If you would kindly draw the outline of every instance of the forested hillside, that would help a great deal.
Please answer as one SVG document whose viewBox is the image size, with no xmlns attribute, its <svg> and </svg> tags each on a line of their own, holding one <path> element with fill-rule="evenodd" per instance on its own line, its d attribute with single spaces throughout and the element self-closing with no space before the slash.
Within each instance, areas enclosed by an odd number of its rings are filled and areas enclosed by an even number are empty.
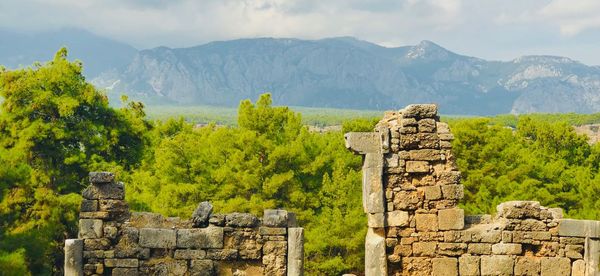
<svg viewBox="0 0 600 276">
<path fill-rule="evenodd" d="M 86 176 L 89 171 L 106 170 L 117 172 L 117 178 L 126 183 L 126 199 L 134 210 L 158 212 L 170 216 L 190 217 L 198 202 L 209 200 L 214 204 L 216 212 L 250 212 L 260 216 L 264 208 L 284 208 L 297 213 L 300 223 L 306 230 L 306 267 L 308 275 L 338 275 L 344 272 L 361 272 L 363 264 L 366 221 L 361 202 L 361 158 L 344 149 L 343 133 L 349 131 L 371 131 L 377 120 L 359 119 L 345 122 L 342 131 L 312 133 L 303 125 L 301 115 L 285 107 L 273 107 L 270 95 L 264 94 L 254 103 L 249 100 L 242 101 L 238 107 L 237 126 L 219 127 L 213 125 L 197 128 L 180 118 L 151 122 L 145 117 L 143 104 L 125 100 L 124 109 L 109 108 L 106 96 L 87 82 L 81 73 L 81 64 L 67 61 L 67 53 L 63 48 L 51 62 L 16 71 L 0 70 L 0 94 L 3 98 L 0 117 L 0 275 L 41 275 L 60 274 L 62 263 L 62 244 L 65 237 L 76 237 L 80 192 L 87 184 Z M 564 208 L 568 217 L 600 219 L 600 147 L 588 145 L 585 137 L 576 135 L 566 122 L 552 122 L 536 117 L 514 117 L 514 129 L 487 118 L 450 119 L 451 128 L 456 138 L 453 145 L 465 187 L 464 208 L 471 213 L 493 213 L 498 202 L 514 199 L 538 200 L 544 205 Z"/>
</svg>

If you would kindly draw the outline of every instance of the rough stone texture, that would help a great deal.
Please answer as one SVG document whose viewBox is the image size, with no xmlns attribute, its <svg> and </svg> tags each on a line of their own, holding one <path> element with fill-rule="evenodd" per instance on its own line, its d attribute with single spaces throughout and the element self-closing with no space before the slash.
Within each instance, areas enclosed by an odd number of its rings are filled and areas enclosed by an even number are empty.
<svg viewBox="0 0 600 276">
<path fill-rule="evenodd" d="M 433 214 L 417 214 L 415 215 L 416 225 L 416 229 L 417 231 L 426 232 L 430 232 L 437 231 L 438 229 L 438 222 L 437 215 Z"/>
<path fill-rule="evenodd" d="M 387 265 L 386 248 L 385 235 L 382 229 L 376 230 L 373 228 L 369 228 L 366 235 L 365 244 L 365 275 L 368 276 L 383 275 L 387 275 Z"/>
<path fill-rule="evenodd" d="M 545 257 L 541 259 L 541 276 L 550 276 L 569 275 L 571 272 L 571 264 L 569 258 L 551 257 Z"/>
<path fill-rule="evenodd" d="M 481 275 L 502 275 L 504 276 L 513 275 L 514 261 L 510 256 L 481 256 Z"/>
<path fill-rule="evenodd" d="M 266 209 L 265 211 L 264 209 L 263 221 L 263 225 L 269 227 L 286 227 L 288 222 L 288 212 L 284 210 L 280 210 Z"/>
<path fill-rule="evenodd" d="M 114 180 L 114 174 L 111 172 L 90 172 L 89 175 L 89 179 L 90 183 L 97 184 L 101 184 L 112 183 Z"/>
<path fill-rule="evenodd" d="M 500 243 L 492 245 L 492 253 L 498 255 L 517 255 L 521 254 L 522 250 L 522 245 L 520 244 L 506 243 Z"/>
<path fill-rule="evenodd" d="M 440 230 L 460 230 L 464 228 L 464 210 L 457 208 L 453 208 L 451 209 L 444 209 L 438 211 L 438 225 Z"/>
<path fill-rule="evenodd" d="M 397 210 L 396 211 L 388 212 L 386 214 L 386 221 L 387 226 L 394 227 L 392 226 L 400 227 L 407 226 L 409 223 L 409 216 L 408 212 Z"/>
<path fill-rule="evenodd" d="M 177 239 L 176 230 L 166 229 L 141 228 L 139 232 L 139 243 L 142 247 L 155 248 L 175 248 Z"/>
<path fill-rule="evenodd" d="M 199 203 L 199 204 L 195 210 L 192 215 L 192 222 L 194 227 L 204 227 L 208 226 L 209 222 L 210 215 L 212 214 L 213 208 L 212 204 L 208 202 L 205 202 L 207 201 Z"/>
<path fill-rule="evenodd" d="M 65 275 L 72 276 L 83 276 L 83 244 L 84 246 L 83 240 L 79 239 L 66 239 L 65 242 L 64 253 L 65 251 L 64 271 Z"/>
<path fill-rule="evenodd" d="M 65 267 L 66 275 L 247 275 L 303 275 L 303 228 L 298 228 L 295 215 L 284 210 L 266 210 L 263 222 L 253 215 L 243 213 L 221 214 L 212 214 L 212 205 L 207 202 L 200 203 L 194 215 L 188 220 L 173 218 L 147 212 L 131 213 L 127 202 L 123 199 L 124 185 L 111 180 L 98 180 L 85 189 L 80 215 L 79 234 L 82 240 L 67 240 L 65 247 L 66 260 Z M 106 174 L 90 174 L 97 178 L 106 177 Z M 385 243 L 383 257 L 385 261 Z"/>
<path fill-rule="evenodd" d="M 571 275 L 572 276 L 584 276 L 586 272 L 586 264 L 584 260 L 576 260 L 573 264 Z"/>
<path fill-rule="evenodd" d="M 514 270 L 514 274 L 517 275 L 540 275 L 540 267 L 541 269 L 540 259 L 536 258 L 524 257 L 518 257 L 516 260 Z"/>
<path fill-rule="evenodd" d="M 207 249 L 212 248 L 223 248 L 223 239 L 224 235 L 223 228 L 219 227 L 206 227 L 208 228 L 192 229 L 179 229 L 177 232 L 177 238 L 176 242 L 178 248 Z"/>
<path fill-rule="evenodd" d="M 459 274 L 462 276 L 476 276 L 481 275 L 480 272 L 480 257 L 476 256 L 464 255 L 459 258 Z"/>
<path fill-rule="evenodd" d="M 458 274 L 458 262 L 456 258 L 433 258 L 432 261 L 432 275 L 437 276 L 457 276 Z"/>
</svg>

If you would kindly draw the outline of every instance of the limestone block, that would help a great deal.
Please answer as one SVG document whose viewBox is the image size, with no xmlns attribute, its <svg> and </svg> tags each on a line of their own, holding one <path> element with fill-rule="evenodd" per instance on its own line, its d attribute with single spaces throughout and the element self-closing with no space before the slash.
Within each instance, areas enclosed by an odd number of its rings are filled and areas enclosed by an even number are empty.
<svg viewBox="0 0 600 276">
<path fill-rule="evenodd" d="M 64 254 L 65 252 L 64 271 L 64 276 L 83 276 L 83 244 L 84 246 L 83 240 L 79 239 L 66 239 L 65 241 Z"/>
<path fill-rule="evenodd" d="M 94 212 L 99 211 L 98 206 L 98 201 L 96 200 L 91 200 L 83 199 L 80 206 L 80 212 Z"/>
<path fill-rule="evenodd" d="M 521 244 L 511 243 L 498 243 L 493 245 L 492 246 L 492 253 L 498 255 L 518 255 L 522 253 L 522 246 Z"/>
<path fill-rule="evenodd" d="M 88 251 L 95 250 L 107 250 L 111 244 L 109 240 L 105 238 L 98 238 L 94 239 L 84 239 L 84 250 L 90 250 Z"/>
<path fill-rule="evenodd" d="M 265 211 L 264 209 L 263 221 L 263 225 L 269 227 L 286 227 L 288 222 L 288 213 L 286 210 L 276 209 L 278 210 L 270 209 L 266 209 Z"/>
<path fill-rule="evenodd" d="M 400 164 L 399 156 L 396 154 L 386 154 L 385 159 L 385 166 L 388 168 L 395 168 L 399 166 Z"/>
<path fill-rule="evenodd" d="M 365 276 L 372 276 L 387 275 L 387 263 L 386 250 L 385 235 L 383 229 L 378 229 L 368 228 L 365 243 Z"/>
<path fill-rule="evenodd" d="M 378 133 L 372 132 L 351 132 L 344 135 L 346 148 L 358 154 L 375 153 L 381 153 L 381 141 Z"/>
<path fill-rule="evenodd" d="M 458 262 L 456 258 L 433 258 L 432 261 L 432 275 L 435 276 L 458 276 Z"/>
<path fill-rule="evenodd" d="M 412 104 L 407 106 L 401 111 L 404 118 L 435 118 L 437 115 L 437 105 L 433 104 Z"/>
<path fill-rule="evenodd" d="M 480 272 L 480 257 L 476 256 L 462 255 L 464 256 L 459 257 L 459 274 L 462 276 L 477 276 L 481 275 Z"/>
<path fill-rule="evenodd" d="M 362 173 L 363 173 L 362 190 L 363 188 L 363 206 L 366 213 L 383 213 L 385 210 L 385 200 L 384 196 L 382 175 L 383 167 L 383 160 L 381 154 L 369 153 L 365 155 Z"/>
<path fill-rule="evenodd" d="M 104 266 L 107 267 L 138 267 L 139 263 L 138 259 L 105 259 L 104 262 Z"/>
<path fill-rule="evenodd" d="M 497 210 L 497 217 L 502 217 L 512 219 L 517 219 L 534 218 L 539 219 L 541 211 L 541 206 L 539 202 L 535 201 L 510 201 L 499 204 L 496 208 Z"/>
<path fill-rule="evenodd" d="M 403 275 L 423 275 L 423 276 L 432 274 L 432 268 L 431 259 L 427 257 L 407 257 L 402 259 L 402 269 Z"/>
<path fill-rule="evenodd" d="M 112 275 L 115 276 L 136 276 L 140 273 L 138 273 L 138 268 L 129 268 L 117 267 L 112 270 Z"/>
<path fill-rule="evenodd" d="M 468 246 L 467 252 L 470 254 L 479 255 L 490 255 L 492 252 L 492 245 L 487 243 L 469 243 Z"/>
<path fill-rule="evenodd" d="M 420 257 L 424 256 L 428 256 L 430 257 L 435 256 L 437 247 L 437 243 L 435 242 L 416 242 L 412 244 L 412 251 L 414 256 Z"/>
<path fill-rule="evenodd" d="M 226 215 L 226 220 L 225 225 L 231 227 L 254 227 L 258 225 L 259 221 L 254 215 L 247 213 L 232 213 Z"/>
<path fill-rule="evenodd" d="M 430 167 L 428 162 L 426 161 L 406 161 L 406 171 L 409 173 L 426 173 L 430 172 Z"/>
<path fill-rule="evenodd" d="M 450 129 L 447 123 L 441 122 L 436 122 L 436 124 L 437 132 L 441 134 L 442 133 L 450 133 Z"/>
<path fill-rule="evenodd" d="M 528 275 L 526 276 L 533 275 L 540 275 L 540 262 L 539 258 L 531 257 L 517 257 L 515 264 L 514 270 L 514 274 L 518 276 L 521 275 L 523 276 Z"/>
<path fill-rule="evenodd" d="M 463 185 L 457 185 L 454 184 L 450 185 L 441 185 L 443 197 L 446 199 L 462 199 L 464 195 L 464 189 Z"/>
<path fill-rule="evenodd" d="M 409 151 L 409 158 L 410 160 L 421 161 L 438 161 L 443 160 L 444 156 L 442 152 L 440 150 L 432 149 L 418 149 L 420 150 L 415 150 Z"/>
<path fill-rule="evenodd" d="M 541 260 L 541 276 L 550 276 L 569 275 L 571 272 L 571 263 L 568 258 L 554 257 L 542 257 Z"/>
<path fill-rule="evenodd" d="M 196 276 L 211 276 L 215 275 L 215 270 L 214 265 L 212 260 L 192 260 L 191 263 L 190 270 L 190 274 Z"/>
<path fill-rule="evenodd" d="M 114 174 L 110 172 L 90 172 L 89 175 L 89 179 L 90 183 L 99 184 L 111 183 L 114 182 Z"/>
<path fill-rule="evenodd" d="M 179 249 L 174 251 L 174 258 L 177 259 L 202 259 L 206 257 L 206 251 L 202 250 L 184 249 Z"/>
<path fill-rule="evenodd" d="M 204 227 L 208 226 L 209 222 L 209 219 L 212 213 L 213 209 L 213 207 L 211 203 L 207 201 L 206 201 L 199 203 L 192 215 L 192 222 L 194 227 Z"/>
<path fill-rule="evenodd" d="M 584 260 L 577 260 L 573 262 L 571 276 L 585 276 L 586 265 Z"/>
<path fill-rule="evenodd" d="M 499 255 L 497 256 L 481 256 L 481 275 L 486 276 L 494 276 L 499 275 L 506 276 L 513 275 L 514 261 L 512 257 L 503 255 Z"/>
<path fill-rule="evenodd" d="M 90 184 L 82 193 L 83 198 L 88 200 L 101 199 L 120 199 L 120 200 L 124 199 L 125 192 L 123 183 L 119 182 L 119 183 L 95 184 Z"/>
<path fill-rule="evenodd" d="M 150 248 L 175 248 L 177 243 L 177 239 L 176 230 L 169 229 L 147 228 L 140 228 L 139 231 L 139 242 L 140 246 Z"/>
<path fill-rule="evenodd" d="M 387 212 L 386 214 L 387 226 L 392 226 L 397 227 L 408 226 L 409 220 L 409 216 L 408 212 L 404 211 L 396 210 L 397 211 Z"/>
<path fill-rule="evenodd" d="M 103 236 L 103 221 L 99 219 L 80 219 L 79 222 L 79 232 L 78 237 L 81 239 L 89 239 L 102 238 Z"/>
<path fill-rule="evenodd" d="M 436 121 L 433 119 L 422 119 L 418 121 L 418 128 L 419 132 L 426 132 L 430 133 L 432 132 L 436 132 Z"/>
<path fill-rule="evenodd" d="M 259 234 L 265 236 L 284 235 L 287 233 L 287 228 L 281 227 L 259 227 Z"/>
<path fill-rule="evenodd" d="M 225 215 L 223 214 L 211 214 L 210 219 L 209 217 L 209 222 L 211 225 L 220 226 L 225 226 Z"/>
<path fill-rule="evenodd" d="M 211 248 L 223 248 L 224 232 L 222 227 L 211 226 L 206 228 L 182 229 L 177 230 L 177 241 L 176 243 L 178 248 L 206 249 Z"/>
<path fill-rule="evenodd" d="M 584 246 L 582 245 L 566 245 L 565 250 L 565 256 L 572 259 L 582 259 L 583 257 L 584 250 Z"/>
<path fill-rule="evenodd" d="M 414 191 L 399 191 L 393 193 L 393 199 L 394 209 L 399 210 L 414 210 L 420 208 L 422 205 L 424 197 L 424 192 L 419 190 Z"/>
<path fill-rule="evenodd" d="M 465 243 L 438 243 L 437 247 L 437 251 L 439 255 L 452 256 L 459 256 L 463 254 L 464 254 L 467 249 L 467 244 Z"/>
<path fill-rule="evenodd" d="M 438 222 L 437 215 L 435 214 L 421 214 L 417 213 L 419 214 L 415 214 L 416 228 L 417 231 L 424 232 L 434 232 L 438 231 Z"/>
<path fill-rule="evenodd" d="M 82 219 L 109 219 L 110 217 L 110 213 L 106 211 L 98 211 L 96 212 L 80 212 L 79 214 L 79 218 Z"/>
<path fill-rule="evenodd" d="M 208 248 L 206 257 L 207 259 L 216 260 L 222 260 L 229 261 L 234 260 L 238 258 L 239 254 L 238 250 L 234 249 L 209 249 Z"/>
<path fill-rule="evenodd" d="M 367 216 L 368 227 L 373 228 L 381 228 L 385 227 L 385 214 L 383 213 L 372 213 L 374 214 L 368 213 Z"/>
<path fill-rule="evenodd" d="M 433 149 L 439 149 L 439 141 L 440 143 L 439 137 L 437 133 L 419 133 L 417 134 L 418 144 L 419 149 L 420 148 Z"/>
<path fill-rule="evenodd" d="M 432 186 L 427 186 L 417 188 L 424 191 L 425 199 L 430 200 L 437 200 L 441 198 L 442 196 L 442 194 L 441 189 L 439 185 L 436 185 Z"/>
<path fill-rule="evenodd" d="M 283 276 L 287 274 L 287 259 L 286 255 L 287 249 L 287 241 L 266 241 L 263 247 L 263 259 L 262 259 L 264 271 L 264 275 L 268 275 Z"/>
<path fill-rule="evenodd" d="M 587 237 L 596 238 L 600 237 L 600 221 L 583 220 L 563 219 L 559 221 L 558 232 L 559 236 L 580 237 Z"/>
<path fill-rule="evenodd" d="M 304 267 L 304 234 L 303 228 L 289 228 L 288 240 L 287 273 L 288 276 L 302 276 L 304 271 L 303 269 Z"/>
<path fill-rule="evenodd" d="M 453 208 L 451 209 L 444 209 L 438 211 L 438 225 L 440 230 L 462 230 L 464 227 L 464 210 L 459 208 Z"/>
<path fill-rule="evenodd" d="M 442 171 L 444 172 L 439 172 L 437 175 L 437 183 L 440 185 L 444 185 L 457 184 L 460 182 L 461 178 L 461 173 L 458 171 Z"/>
<path fill-rule="evenodd" d="M 586 272 L 590 275 L 595 275 L 600 274 L 600 262 L 599 264 L 600 258 L 600 240 L 589 238 L 585 238 L 585 254 L 584 259 L 586 263 Z"/>
</svg>

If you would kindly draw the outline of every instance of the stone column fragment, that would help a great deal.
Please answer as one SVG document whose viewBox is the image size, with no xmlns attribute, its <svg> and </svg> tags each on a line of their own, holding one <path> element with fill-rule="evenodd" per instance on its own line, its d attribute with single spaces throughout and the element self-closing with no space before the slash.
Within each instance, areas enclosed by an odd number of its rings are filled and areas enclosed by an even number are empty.
<svg viewBox="0 0 600 276">
<path fill-rule="evenodd" d="M 364 155 L 363 174 L 363 205 L 365 213 L 381 213 L 385 212 L 385 202 L 384 198 L 382 177 L 383 167 L 382 144 L 381 137 L 378 133 L 372 132 L 352 132 L 345 135 L 346 147 L 357 154 Z"/>
<path fill-rule="evenodd" d="M 79 239 L 67 239 L 65 241 L 64 254 L 65 252 L 64 273 L 65 276 L 83 276 L 83 240 Z"/>
<path fill-rule="evenodd" d="M 387 275 L 387 265 L 386 248 L 385 237 L 383 228 L 368 228 L 365 243 L 365 276 L 376 276 Z"/>
<path fill-rule="evenodd" d="M 303 276 L 303 271 L 304 249 L 304 241 L 303 228 L 288 228 L 288 255 L 287 262 L 288 266 L 287 273 L 288 276 Z"/>
</svg>

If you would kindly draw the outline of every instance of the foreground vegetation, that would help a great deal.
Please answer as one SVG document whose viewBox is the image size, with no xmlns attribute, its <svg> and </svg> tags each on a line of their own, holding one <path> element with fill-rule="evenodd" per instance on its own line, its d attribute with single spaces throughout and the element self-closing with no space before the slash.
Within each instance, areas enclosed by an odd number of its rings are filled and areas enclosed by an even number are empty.
<svg viewBox="0 0 600 276">
<path fill-rule="evenodd" d="M 286 107 L 273 107 L 268 93 L 255 102 L 243 101 L 236 112 L 236 122 L 227 127 L 218 127 L 214 124 L 199 128 L 184 119 L 175 118 L 153 121 L 147 119 L 142 104 L 125 101 L 123 108 L 111 108 L 106 97 L 83 79 L 80 64 L 67 61 L 65 50 L 60 50 L 52 62 L 22 70 L 0 72 L 0 94 L 3 98 L 0 116 L 0 275 L 40 275 L 59 274 L 62 263 L 62 244 L 65 237 L 76 237 L 80 192 L 87 184 L 86 173 L 96 170 L 113 170 L 126 185 L 126 197 L 133 210 L 158 212 L 170 216 L 189 217 L 199 201 L 211 200 L 218 212 L 250 212 L 260 216 L 264 208 L 284 208 L 296 212 L 306 231 L 306 266 L 308 274 L 331 275 L 362 270 L 366 219 L 361 208 L 361 158 L 344 149 L 343 133 L 349 131 L 371 131 L 376 120 L 363 118 L 344 122 L 342 131 L 314 133 L 308 131 L 300 114 Z M 455 136 L 454 147 L 459 167 L 463 173 L 466 197 L 463 206 L 469 213 L 493 213 L 496 203 L 512 199 L 540 200 L 543 205 L 561 207 L 573 218 L 600 219 L 600 147 L 588 145 L 586 138 L 573 133 L 569 120 L 584 120 L 580 115 L 515 117 L 503 123 L 499 118 L 448 118 Z"/>
</svg>

